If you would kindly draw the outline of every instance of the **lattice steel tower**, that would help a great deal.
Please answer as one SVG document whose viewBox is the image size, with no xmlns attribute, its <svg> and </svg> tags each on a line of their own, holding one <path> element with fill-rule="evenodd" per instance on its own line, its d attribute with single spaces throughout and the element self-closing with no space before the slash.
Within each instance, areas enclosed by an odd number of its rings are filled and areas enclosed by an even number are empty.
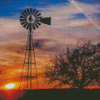
<svg viewBox="0 0 100 100">
<path fill-rule="evenodd" d="M 29 85 L 31 90 L 32 88 L 32 78 L 36 78 L 37 87 L 38 89 L 38 82 L 37 71 L 35 57 L 34 47 L 33 40 L 33 36 L 32 32 L 33 34 L 32 30 L 34 30 L 40 26 L 42 22 L 43 23 L 49 25 L 51 25 L 51 17 L 42 18 L 41 15 L 38 10 L 30 8 L 29 10 L 29 8 L 25 10 L 21 13 L 20 18 L 21 25 L 28 30 L 29 30 L 28 33 L 28 39 L 26 47 L 26 51 L 23 65 L 21 76 L 20 86 L 19 89 L 21 88 L 21 84 L 23 77 L 25 81 L 26 77 L 27 79 L 27 89 L 29 89 Z M 34 65 L 34 68 L 36 72 L 36 76 L 33 76 L 32 71 L 33 67 L 31 66 Z M 25 73 L 24 71 L 28 72 L 26 74 L 27 74 L 26 76 L 22 74 L 25 74 Z M 28 55 L 26 59 L 26 57 L 27 53 Z M 29 82 L 29 78 L 30 80 L 30 85 Z M 24 66 L 27 65 L 26 67 Z"/>
</svg>

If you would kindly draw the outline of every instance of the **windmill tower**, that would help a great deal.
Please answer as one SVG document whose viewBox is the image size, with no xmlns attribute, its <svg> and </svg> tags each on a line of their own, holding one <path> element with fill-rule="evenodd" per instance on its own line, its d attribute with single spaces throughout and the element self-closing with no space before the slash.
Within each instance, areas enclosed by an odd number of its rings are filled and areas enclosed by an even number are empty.
<svg viewBox="0 0 100 100">
<path fill-rule="evenodd" d="M 21 25 L 28 30 L 29 30 L 28 33 L 28 39 L 26 47 L 26 51 L 23 65 L 20 84 L 19 90 L 21 87 L 21 83 L 23 78 L 26 79 L 27 77 L 27 89 L 29 89 L 29 85 L 31 90 L 32 88 L 32 78 L 37 78 L 36 79 L 37 87 L 38 89 L 38 82 L 37 71 L 35 57 L 34 47 L 33 40 L 33 31 L 31 30 L 34 30 L 40 26 L 42 22 L 43 23 L 49 25 L 51 25 L 51 17 L 47 17 L 45 18 L 41 17 L 41 13 L 39 13 L 39 11 L 35 9 L 30 8 L 29 10 L 29 8 L 25 10 L 21 13 L 20 18 Z M 35 69 L 36 75 L 36 77 L 34 77 L 32 74 L 32 70 Z M 25 72 L 23 71 L 25 70 L 27 74 L 26 76 L 22 74 Z M 26 59 L 26 54 L 28 54 L 27 58 Z M 34 64 L 34 69 L 33 67 Z M 33 61 L 32 59 L 33 57 Z M 26 68 L 25 66 L 26 64 Z M 30 81 L 30 85 L 29 83 Z"/>
</svg>

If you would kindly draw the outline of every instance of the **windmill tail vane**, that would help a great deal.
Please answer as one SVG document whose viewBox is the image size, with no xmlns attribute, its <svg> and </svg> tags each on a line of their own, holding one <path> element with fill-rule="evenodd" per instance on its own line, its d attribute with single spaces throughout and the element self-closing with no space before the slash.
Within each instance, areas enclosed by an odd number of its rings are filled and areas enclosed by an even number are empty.
<svg viewBox="0 0 100 100">
<path fill-rule="evenodd" d="M 27 43 L 25 56 L 22 70 L 21 77 L 20 85 L 19 89 L 21 88 L 21 84 L 22 78 L 25 78 L 23 79 L 27 78 L 27 90 L 29 87 L 29 78 L 30 80 L 30 89 L 32 89 L 32 81 L 33 77 L 36 78 L 37 87 L 38 89 L 38 82 L 37 71 L 35 57 L 34 46 L 33 41 L 32 30 L 36 30 L 34 29 L 39 28 L 39 26 L 43 23 L 49 25 L 51 25 L 51 17 L 44 17 L 44 18 L 42 17 L 40 12 L 38 10 L 30 8 L 28 8 L 22 12 L 20 16 L 20 22 L 22 26 L 28 30 L 29 30 L 28 35 L 28 41 Z M 25 63 L 27 66 L 27 76 L 24 75 L 23 77 L 23 74 L 25 67 Z M 36 76 L 33 76 L 32 72 L 33 68 L 32 66 L 33 64 L 36 71 Z M 28 56 L 26 61 L 26 54 L 28 50 Z M 34 58 L 34 60 L 31 59 Z M 30 72 L 30 76 L 29 74 Z"/>
</svg>

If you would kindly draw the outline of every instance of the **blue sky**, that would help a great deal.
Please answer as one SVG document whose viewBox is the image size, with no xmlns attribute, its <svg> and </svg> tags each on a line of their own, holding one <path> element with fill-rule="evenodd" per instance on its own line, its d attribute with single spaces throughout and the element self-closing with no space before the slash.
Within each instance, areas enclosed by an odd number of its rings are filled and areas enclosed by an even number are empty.
<svg viewBox="0 0 100 100">
<path fill-rule="evenodd" d="M 70 3 L 69 0 L 1 0 L 0 4 L 1 2 L 0 11 L 0 17 L 3 18 L 10 18 L 10 16 L 17 16 L 15 15 L 18 14 L 22 12 L 24 10 L 21 8 L 30 7 L 37 8 L 42 7 L 43 9 L 43 6 L 46 10 L 46 8 L 54 5 L 55 6 L 68 6 L 64 4 L 69 4 Z M 90 5 L 94 5 L 98 4 L 99 5 L 100 4 L 100 0 L 75 0 L 81 3 L 90 4 Z M 75 13 L 75 18 L 79 18 L 77 17 L 81 18 L 82 17 L 83 19 L 84 15 L 81 14 L 81 13 L 76 15 Z M 99 13 L 98 12 L 96 15 L 95 13 L 95 17 L 97 15 L 98 18 L 99 16 L 98 17 Z M 11 19 L 15 19 L 12 17 L 11 17 Z M 100 9 L 99 7 L 98 9 Z M 18 17 L 17 18 L 18 20 Z"/>
<path fill-rule="evenodd" d="M 95 4 L 93 3 L 97 4 L 100 3 L 100 0 L 76 0 L 76 1 L 88 4 Z"/>
<path fill-rule="evenodd" d="M 7 16 L 12 16 L 16 13 L 20 13 L 24 10 L 20 9 L 23 8 L 27 6 L 30 6 L 34 8 L 35 6 L 35 8 L 40 7 L 46 7 L 52 5 L 61 5 L 61 4 L 65 5 L 63 4 L 69 2 L 65 0 L 3 0 L 0 2 L 1 4 L 0 11 L 0 15 L 4 17 Z"/>
</svg>

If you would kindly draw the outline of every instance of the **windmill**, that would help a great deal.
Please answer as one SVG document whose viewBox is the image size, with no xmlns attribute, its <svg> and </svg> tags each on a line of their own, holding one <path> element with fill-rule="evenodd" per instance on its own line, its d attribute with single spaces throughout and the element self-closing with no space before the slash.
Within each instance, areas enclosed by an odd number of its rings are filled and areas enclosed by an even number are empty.
<svg viewBox="0 0 100 100">
<path fill-rule="evenodd" d="M 47 17 L 45 18 L 41 17 L 41 14 L 38 10 L 30 8 L 28 8 L 22 12 L 20 16 L 20 21 L 22 26 L 23 24 L 23 27 L 27 29 L 28 31 L 29 29 L 28 34 L 28 41 L 26 47 L 26 51 L 27 53 L 28 50 L 28 54 L 27 63 L 26 60 L 26 54 L 25 52 L 25 56 L 23 65 L 21 77 L 20 85 L 19 89 L 21 86 L 21 82 L 23 77 L 26 78 L 27 78 L 27 90 L 29 87 L 28 82 L 30 77 L 30 89 L 32 89 L 32 78 L 34 78 L 34 76 L 32 76 L 32 65 L 34 64 L 36 72 L 36 77 L 37 87 L 38 89 L 38 84 L 37 71 L 35 57 L 34 47 L 32 33 L 33 33 L 32 30 L 35 30 L 37 27 L 38 29 L 42 22 L 43 23 L 49 25 L 51 25 L 51 17 Z M 26 68 L 27 72 L 27 75 L 25 76 L 23 76 L 24 65 L 27 64 L 27 70 Z M 34 56 L 34 61 L 32 61 L 32 56 L 33 58 Z M 32 55 L 33 52 L 33 56 Z M 29 74 L 30 72 L 30 76 Z"/>
</svg>

